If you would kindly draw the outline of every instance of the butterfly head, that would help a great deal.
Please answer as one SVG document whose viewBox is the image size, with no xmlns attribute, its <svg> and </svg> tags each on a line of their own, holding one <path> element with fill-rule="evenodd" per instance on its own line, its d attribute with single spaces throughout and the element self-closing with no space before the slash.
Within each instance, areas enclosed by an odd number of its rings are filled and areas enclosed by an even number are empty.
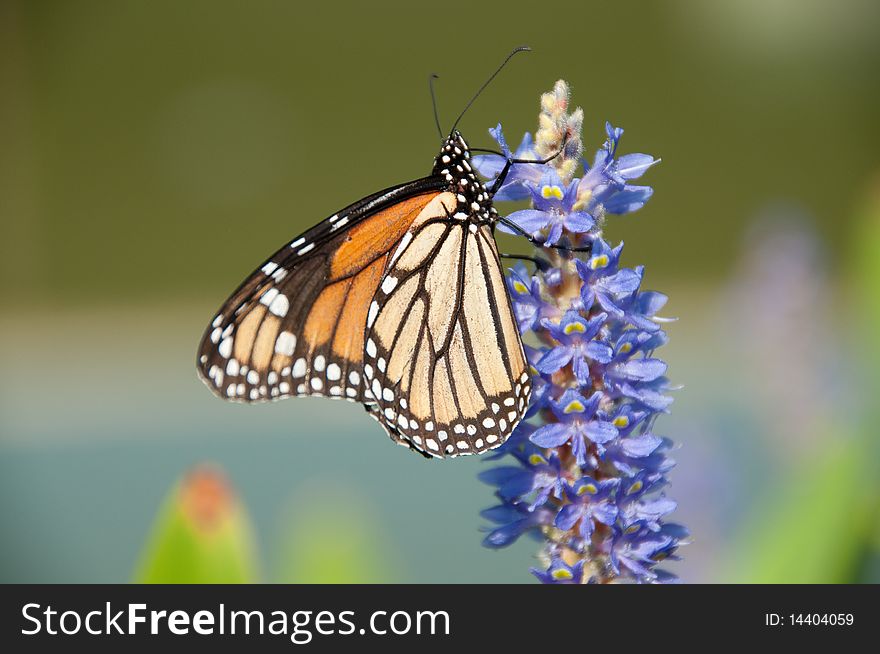
<svg viewBox="0 0 880 654">
<path fill-rule="evenodd" d="M 457 166 L 462 166 L 467 172 L 470 167 L 469 163 L 467 168 L 463 167 L 463 162 L 469 162 L 470 156 L 469 146 L 462 135 L 458 130 L 453 130 L 444 141 L 440 151 L 435 159 L 434 168 L 434 174 L 443 174 L 442 170 L 462 172 L 457 170 Z"/>
<path fill-rule="evenodd" d="M 490 222 L 498 215 L 492 206 L 491 197 L 470 164 L 470 149 L 464 138 L 458 130 L 453 130 L 445 140 L 434 162 L 433 174 L 444 178 L 448 185 L 449 190 L 455 193 L 458 200 L 456 215 L 470 216 L 472 221 L 477 223 Z"/>
</svg>

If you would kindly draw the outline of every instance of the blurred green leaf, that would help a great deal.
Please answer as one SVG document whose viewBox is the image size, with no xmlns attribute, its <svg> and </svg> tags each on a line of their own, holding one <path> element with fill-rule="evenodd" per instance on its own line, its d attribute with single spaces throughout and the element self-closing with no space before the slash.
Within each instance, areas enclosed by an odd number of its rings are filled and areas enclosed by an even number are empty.
<svg viewBox="0 0 880 654">
<path fill-rule="evenodd" d="M 880 441 L 877 436 L 876 426 L 880 417 L 880 405 L 876 402 L 877 390 L 880 386 L 880 344 L 876 337 L 877 326 L 880 322 L 880 171 L 869 182 L 864 199 L 856 216 L 853 265 L 852 272 L 855 292 L 852 305 L 857 313 L 857 320 L 853 350 L 860 365 L 859 375 L 861 400 L 863 406 L 862 429 L 871 449 L 868 459 L 874 463 L 867 479 L 876 480 L 880 471 Z M 876 583 L 880 580 L 880 495 L 874 487 L 874 532 L 872 541 L 866 547 L 861 581 Z"/>
<path fill-rule="evenodd" d="M 213 467 L 201 466 L 191 471 L 175 486 L 158 514 L 135 578 L 138 583 L 247 583 L 257 581 L 252 533 L 246 513 L 225 476 Z"/>
<path fill-rule="evenodd" d="M 864 372 L 870 376 L 869 382 L 872 388 L 877 388 L 880 381 L 880 374 L 877 367 L 880 363 L 880 343 L 876 338 L 876 329 L 880 321 L 880 173 L 878 173 L 871 184 L 857 216 L 854 245 L 853 270 L 856 293 L 854 300 L 854 309 L 859 312 L 857 333 L 859 352 L 868 356 Z"/>
<path fill-rule="evenodd" d="M 869 446 L 865 441 L 837 435 L 829 428 L 825 433 L 828 447 L 823 448 L 784 478 L 781 485 L 742 527 L 735 551 L 735 562 L 726 579 L 729 583 L 850 583 L 856 580 L 868 539 L 873 537 L 873 502 L 871 485 L 866 483 L 869 467 Z"/>
<path fill-rule="evenodd" d="M 389 547 L 374 511 L 356 492 L 337 488 L 333 491 L 301 492 L 294 498 L 289 519 L 285 521 L 287 530 L 282 539 L 282 549 L 280 564 L 280 580 L 285 583 L 391 583 L 400 576 L 390 563 Z M 313 497 L 321 497 L 318 506 L 313 502 Z"/>
</svg>

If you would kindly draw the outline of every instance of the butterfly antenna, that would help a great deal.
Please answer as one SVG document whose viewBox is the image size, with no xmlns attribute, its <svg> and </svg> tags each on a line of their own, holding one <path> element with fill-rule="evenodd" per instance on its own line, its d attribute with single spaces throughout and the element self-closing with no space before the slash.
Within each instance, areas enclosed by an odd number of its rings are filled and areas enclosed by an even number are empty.
<svg viewBox="0 0 880 654">
<path fill-rule="evenodd" d="M 454 131 L 459 122 L 467 111 L 482 92 L 494 79 L 514 56 L 519 53 L 531 51 L 531 48 L 527 46 L 520 46 L 511 51 L 500 65 L 483 84 L 467 104 L 459 115 L 450 131 Z"/>
<path fill-rule="evenodd" d="M 431 97 L 434 119 L 441 141 L 444 139 L 444 134 L 441 127 L 438 111 L 434 86 L 434 81 L 440 77 L 435 73 L 431 73 L 429 76 L 429 88 Z"/>
</svg>

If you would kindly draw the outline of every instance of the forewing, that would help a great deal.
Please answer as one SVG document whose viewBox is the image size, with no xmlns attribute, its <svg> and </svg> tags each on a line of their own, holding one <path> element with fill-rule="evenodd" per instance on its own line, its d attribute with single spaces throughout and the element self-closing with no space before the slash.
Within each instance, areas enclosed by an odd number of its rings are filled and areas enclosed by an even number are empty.
<svg viewBox="0 0 880 654">
<path fill-rule="evenodd" d="M 365 324 L 369 306 L 380 285 L 390 257 L 423 209 L 438 193 L 422 180 L 373 195 L 325 220 L 278 251 L 248 277 L 219 310 L 201 340 L 197 364 L 202 379 L 219 396 L 233 401 L 253 402 L 306 394 L 362 400 L 362 374 Z"/>
</svg>

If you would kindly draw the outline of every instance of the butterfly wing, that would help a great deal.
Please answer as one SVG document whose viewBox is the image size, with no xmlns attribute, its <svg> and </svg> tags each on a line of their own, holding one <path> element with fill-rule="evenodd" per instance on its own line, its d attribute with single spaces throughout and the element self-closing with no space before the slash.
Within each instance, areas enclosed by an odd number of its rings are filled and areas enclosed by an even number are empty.
<svg viewBox="0 0 880 654">
<path fill-rule="evenodd" d="M 438 193 L 436 179 L 426 178 L 374 194 L 334 215 L 284 246 L 251 274 L 222 306 L 202 338 L 197 363 L 201 378 L 218 396 L 235 401 L 251 402 L 308 394 L 363 400 L 361 379 L 365 324 L 369 305 L 380 284 L 392 249 L 400 242 L 422 210 Z"/>
<path fill-rule="evenodd" d="M 397 441 L 435 457 L 477 453 L 501 445 L 525 414 L 531 389 L 523 349 L 504 283 L 497 248 L 490 227 L 452 218 L 456 196 L 446 192 L 434 198 L 402 239 L 368 311 L 364 366 L 366 400 L 375 402 L 373 413 Z"/>
</svg>

